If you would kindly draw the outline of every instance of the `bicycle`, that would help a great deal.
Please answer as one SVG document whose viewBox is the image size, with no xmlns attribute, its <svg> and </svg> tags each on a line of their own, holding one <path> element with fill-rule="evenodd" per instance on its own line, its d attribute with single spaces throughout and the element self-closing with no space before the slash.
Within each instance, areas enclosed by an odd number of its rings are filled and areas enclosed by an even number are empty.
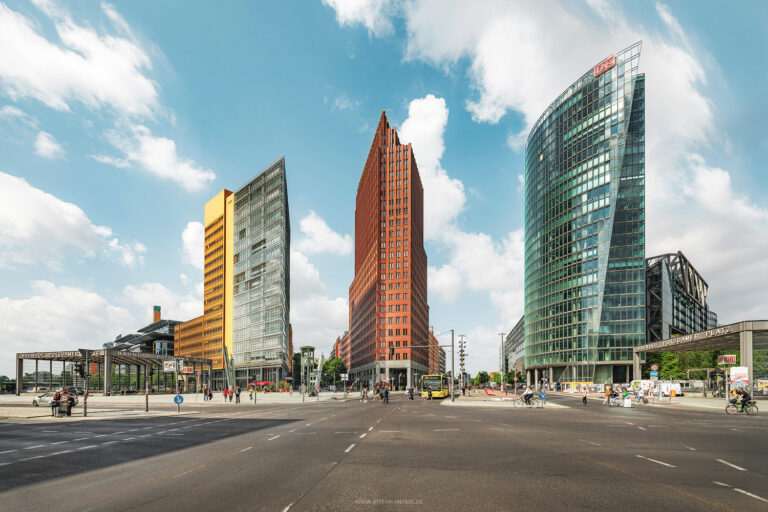
<svg viewBox="0 0 768 512">
<path fill-rule="evenodd" d="M 524 398 L 525 397 L 521 396 L 520 397 L 513 401 L 514 407 L 517 408 L 523 407 L 523 406 L 531 408 L 531 407 L 535 407 L 536 403 L 538 399 L 534 396 L 530 398 L 530 404 L 526 403 Z"/>
<path fill-rule="evenodd" d="M 726 414 L 732 415 L 736 414 L 745 413 L 748 415 L 758 415 L 758 407 L 754 401 L 751 400 L 746 403 L 739 402 L 735 403 L 729 403 L 726 407 Z"/>
</svg>

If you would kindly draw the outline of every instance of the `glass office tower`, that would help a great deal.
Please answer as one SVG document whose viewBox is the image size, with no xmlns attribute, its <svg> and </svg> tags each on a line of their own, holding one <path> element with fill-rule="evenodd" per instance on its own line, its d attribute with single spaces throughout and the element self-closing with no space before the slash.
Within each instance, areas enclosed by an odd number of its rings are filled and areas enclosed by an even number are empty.
<svg viewBox="0 0 768 512">
<path fill-rule="evenodd" d="M 258 176 L 234 193 L 233 260 L 233 310 L 232 314 L 233 350 L 237 384 L 244 388 L 250 377 L 273 382 L 288 376 L 291 355 L 289 322 L 290 316 L 290 224 L 284 158 L 280 157 Z"/>
<path fill-rule="evenodd" d="M 528 139 L 525 164 L 525 364 L 531 379 L 566 382 L 620 383 L 629 381 L 633 347 L 645 343 L 644 105 L 644 75 L 637 72 L 641 46 L 639 42 L 600 62 L 564 91 L 546 110 L 534 125 Z"/>
</svg>

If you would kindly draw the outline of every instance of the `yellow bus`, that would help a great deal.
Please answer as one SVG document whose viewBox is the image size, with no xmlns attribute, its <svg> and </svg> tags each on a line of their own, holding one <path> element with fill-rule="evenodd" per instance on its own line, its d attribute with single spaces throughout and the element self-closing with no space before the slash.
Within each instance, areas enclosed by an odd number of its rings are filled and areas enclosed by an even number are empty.
<svg viewBox="0 0 768 512">
<path fill-rule="evenodd" d="M 427 398 L 430 386 L 432 390 L 432 398 L 443 398 L 448 397 L 450 392 L 449 385 L 449 380 L 446 375 L 438 374 L 433 375 L 423 375 L 421 378 L 421 394 L 422 398 Z"/>
</svg>

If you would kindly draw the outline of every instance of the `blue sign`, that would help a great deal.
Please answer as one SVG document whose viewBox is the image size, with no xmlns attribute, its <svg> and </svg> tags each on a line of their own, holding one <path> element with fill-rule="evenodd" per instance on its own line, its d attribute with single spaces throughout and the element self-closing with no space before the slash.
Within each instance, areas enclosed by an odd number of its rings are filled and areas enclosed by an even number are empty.
<svg viewBox="0 0 768 512">
<path fill-rule="evenodd" d="M 651 377 L 658 377 L 658 371 L 651 371 L 650 374 Z"/>
<path fill-rule="evenodd" d="M 174 398 L 174 402 L 178 405 L 180 405 L 183 401 L 184 399 L 182 395 L 176 395 Z"/>
<path fill-rule="evenodd" d="M 545 400 L 546 398 L 546 393 L 542 392 L 541 391 L 538 395 L 538 398 L 542 400 Z"/>
</svg>

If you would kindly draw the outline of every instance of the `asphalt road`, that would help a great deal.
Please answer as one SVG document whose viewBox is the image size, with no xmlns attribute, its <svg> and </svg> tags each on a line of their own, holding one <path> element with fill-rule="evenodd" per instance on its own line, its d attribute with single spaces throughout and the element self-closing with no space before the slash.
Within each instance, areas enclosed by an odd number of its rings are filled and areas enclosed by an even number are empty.
<svg viewBox="0 0 768 512">
<path fill-rule="evenodd" d="M 567 397 L 553 399 L 569 408 L 522 409 L 448 406 L 439 402 L 409 401 L 397 395 L 387 405 L 350 401 L 308 402 L 302 405 L 208 404 L 185 408 L 189 415 L 114 420 L 37 423 L 18 421 L 0 423 L 0 510 L 52 510 L 248 510 L 596 510 L 649 511 L 768 510 L 768 417 L 733 416 L 707 411 L 654 407 L 626 409 L 603 407 L 595 400 L 587 407 Z"/>
</svg>

